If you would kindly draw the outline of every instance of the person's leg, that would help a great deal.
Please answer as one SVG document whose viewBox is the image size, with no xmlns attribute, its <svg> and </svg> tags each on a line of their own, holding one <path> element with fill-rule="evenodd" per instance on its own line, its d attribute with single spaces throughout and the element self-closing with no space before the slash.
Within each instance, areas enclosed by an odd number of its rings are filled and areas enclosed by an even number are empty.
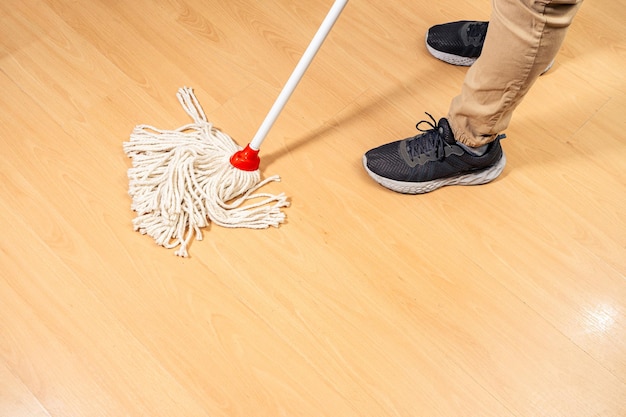
<svg viewBox="0 0 626 417">
<path fill-rule="evenodd" d="M 505 165 L 506 159 L 500 145 L 501 132 L 507 127 L 513 112 L 539 75 L 553 59 L 561 45 L 568 27 L 583 0 L 493 0 L 493 11 L 482 54 L 467 73 L 460 96 L 452 100 L 448 118 L 427 122 L 431 128 L 416 136 L 389 143 L 370 150 L 362 157 L 366 172 L 376 181 L 385 187 L 401 193 L 425 193 L 447 185 L 474 185 L 487 183 L 498 177 Z"/>
<path fill-rule="evenodd" d="M 508 126 L 513 112 L 538 77 L 552 61 L 560 48 L 568 27 L 583 0 L 493 0 L 493 7 L 488 30 L 481 55 L 468 71 L 463 84 L 461 94 L 452 100 L 448 116 L 449 123 L 456 140 L 472 147 L 477 147 L 489 143 Z"/>
</svg>

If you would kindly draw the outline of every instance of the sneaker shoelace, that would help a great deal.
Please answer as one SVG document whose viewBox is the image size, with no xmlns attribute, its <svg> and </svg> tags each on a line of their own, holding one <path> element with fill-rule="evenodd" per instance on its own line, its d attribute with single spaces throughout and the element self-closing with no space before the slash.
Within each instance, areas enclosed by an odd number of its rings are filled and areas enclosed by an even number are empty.
<svg viewBox="0 0 626 417">
<path fill-rule="evenodd" d="M 445 156 L 445 141 L 443 135 L 443 128 L 439 125 L 431 114 L 426 113 L 430 118 L 430 120 L 421 120 L 416 125 L 416 129 L 421 132 L 423 132 L 406 141 L 406 147 L 408 155 L 413 159 L 417 158 L 421 155 L 426 154 L 433 154 L 438 160 L 442 160 Z M 430 128 L 424 129 L 420 126 L 426 124 Z"/>
</svg>

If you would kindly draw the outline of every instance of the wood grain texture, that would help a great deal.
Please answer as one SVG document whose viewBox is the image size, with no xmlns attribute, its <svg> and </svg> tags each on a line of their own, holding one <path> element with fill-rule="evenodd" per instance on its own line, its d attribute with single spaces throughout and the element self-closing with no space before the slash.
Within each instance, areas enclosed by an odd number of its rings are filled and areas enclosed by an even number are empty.
<svg viewBox="0 0 626 417">
<path fill-rule="evenodd" d="M 482 187 L 448 187 L 420 197 L 388 192 L 369 179 L 360 165 L 363 152 L 382 143 L 410 135 L 425 111 L 443 117 L 467 70 L 436 61 L 425 50 L 423 36 L 430 25 L 452 20 L 488 18 L 490 2 L 351 1 L 262 147 L 262 175 L 281 174 L 282 182 L 269 185 L 267 191 L 284 191 L 291 199 L 286 225 L 270 230 L 234 230 L 211 226 L 190 248 L 191 258 L 182 259 L 132 230 L 126 171 L 130 165 L 120 146 L 137 123 L 173 129 L 189 122 L 174 95 L 180 86 L 193 86 L 210 120 L 244 146 L 252 137 L 332 2 L 320 0 L 138 0 L 134 1 L 6 0 L 0 2 L 0 337 L 0 416 L 269 416 L 366 416 L 623 417 L 626 413 L 626 163 L 625 1 L 585 2 L 552 69 L 539 79 L 516 113 L 503 144 L 509 163 L 500 179 Z"/>
</svg>

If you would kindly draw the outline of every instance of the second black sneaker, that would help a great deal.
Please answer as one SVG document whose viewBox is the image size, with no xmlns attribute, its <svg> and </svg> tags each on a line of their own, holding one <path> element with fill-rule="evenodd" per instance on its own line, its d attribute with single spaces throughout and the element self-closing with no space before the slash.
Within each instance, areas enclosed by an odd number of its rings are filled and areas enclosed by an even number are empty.
<svg viewBox="0 0 626 417">
<path fill-rule="evenodd" d="M 501 135 L 487 145 L 483 153 L 479 155 L 472 152 L 470 148 L 459 143 L 455 140 L 447 119 L 443 118 L 437 123 L 429 114 L 431 121 L 418 122 L 417 127 L 423 134 L 386 144 L 368 151 L 363 157 L 363 164 L 370 177 L 383 186 L 397 192 L 409 194 L 419 194 L 429 192 L 447 185 L 476 185 L 488 183 L 498 177 L 504 168 L 506 160 L 499 141 L 505 136 Z M 429 124 L 430 129 L 424 130 L 419 127 L 423 123 Z"/>
<path fill-rule="evenodd" d="M 426 36 L 426 46 L 431 55 L 447 63 L 459 66 L 471 66 L 477 59 L 481 55 L 488 28 L 489 22 L 485 21 L 468 21 L 464 20 L 435 25 L 428 29 Z M 541 75 L 545 74 L 554 65 L 554 60 L 542 71 Z"/>
<path fill-rule="evenodd" d="M 485 21 L 468 21 L 464 20 L 436 25 L 428 29 L 426 36 L 426 46 L 429 52 L 435 57 L 443 61 L 454 65 L 467 66 L 471 66 L 481 54 L 489 23 Z"/>
</svg>

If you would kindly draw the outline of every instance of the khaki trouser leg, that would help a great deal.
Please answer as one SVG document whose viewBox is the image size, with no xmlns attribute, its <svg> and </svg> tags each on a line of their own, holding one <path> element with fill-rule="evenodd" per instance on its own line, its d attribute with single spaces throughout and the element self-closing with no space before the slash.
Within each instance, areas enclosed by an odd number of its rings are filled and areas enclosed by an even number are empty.
<svg viewBox="0 0 626 417">
<path fill-rule="evenodd" d="M 568 28 L 583 0 L 492 0 L 493 8 L 482 54 L 467 72 L 462 89 L 461 94 L 453 99 L 449 111 L 448 118 L 456 139 L 470 146 L 479 146 L 490 142 L 508 126 L 513 112 L 543 70 L 552 62 L 562 43 Z"/>
</svg>

